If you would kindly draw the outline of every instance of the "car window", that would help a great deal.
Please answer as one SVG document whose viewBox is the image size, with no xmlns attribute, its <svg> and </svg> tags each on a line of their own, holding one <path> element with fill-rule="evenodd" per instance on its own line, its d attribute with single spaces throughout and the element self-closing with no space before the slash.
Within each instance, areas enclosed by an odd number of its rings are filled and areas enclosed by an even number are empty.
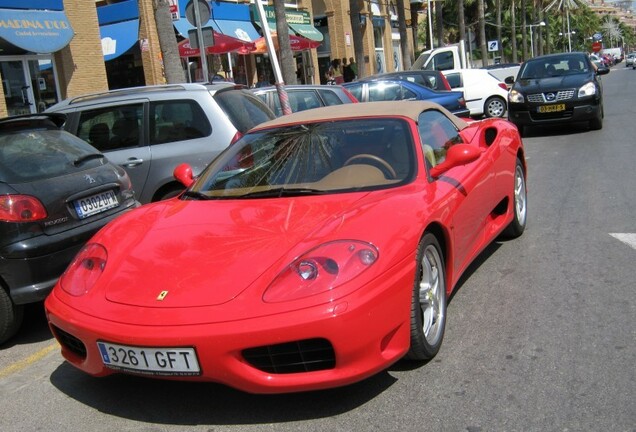
<svg viewBox="0 0 636 432">
<path fill-rule="evenodd" d="M 440 71 L 452 69 L 454 63 L 453 54 L 451 51 L 436 53 L 432 59 L 433 68 Z"/>
<path fill-rule="evenodd" d="M 413 91 L 403 86 L 401 86 L 402 94 L 401 93 L 402 100 L 410 99 L 415 100 L 417 99 L 417 94 Z"/>
<path fill-rule="evenodd" d="M 173 142 L 205 137 L 211 135 L 212 129 L 207 117 L 198 103 L 193 100 L 171 100 L 167 101 L 150 102 L 150 144 L 156 144 Z"/>
<path fill-rule="evenodd" d="M 358 84 L 349 85 L 345 88 L 359 101 L 363 101 L 362 94 L 362 92 L 363 84 L 362 83 Z"/>
<path fill-rule="evenodd" d="M 369 101 L 393 101 L 402 99 L 402 86 L 396 83 L 384 83 L 369 83 Z"/>
<path fill-rule="evenodd" d="M 74 163 L 82 156 L 95 153 L 95 149 L 79 138 L 65 131 L 59 130 L 30 130 L 4 132 L 0 134 L 0 181 L 11 183 L 24 182 L 53 177 L 61 175 L 77 168 Z M 82 163 L 81 168 L 87 168 L 92 167 L 103 162 L 99 157 Z"/>
<path fill-rule="evenodd" d="M 418 121 L 418 127 L 420 135 L 422 147 L 428 166 L 431 167 L 442 162 L 445 158 L 446 152 L 451 145 L 463 142 L 457 128 L 445 115 L 438 111 L 434 110 L 429 110 L 420 114 Z"/>
<path fill-rule="evenodd" d="M 138 103 L 130 105 L 121 105 L 105 108 L 82 111 L 79 118 L 79 122 L 77 134 L 80 138 L 88 142 L 102 152 L 117 150 L 122 148 L 135 147 L 140 145 L 141 135 L 141 124 L 143 117 L 143 104 Z"/>
<path fill-rule="evenodd" d="M 343 102 L 334 91 L 321 89 L 318 91 L 320 95 L 324 101 L 327 106 L 343 104 Z"/>
<path fill-rule="evenodd" d="M 214 98 L 222 109 L 227 115 L 234 127 L 241 133 L 245 133 L 250 129 L 259 124 L 275 118 L 274 113 L 257 97 L 248 91 L 238 90 L 230 90 L 226 91 L 219 91 L 214 94 Z"/>
<path fill-rule="evenodd" d="M 451 88 L 458 88 L 463 86 L 462 81 L 461 74 L 459 73 L 448 73 L 450 74 L 446 74 L 446 78 Z"/>
<path fill-rule="evenodd" d="M 302 111 L 309 109 L 317 108 L 323 105 L 317 93 L 313 90 L 294 90 L 288 91 L 289 99 L 291 108 L 293 112 Z"/>
</svg>

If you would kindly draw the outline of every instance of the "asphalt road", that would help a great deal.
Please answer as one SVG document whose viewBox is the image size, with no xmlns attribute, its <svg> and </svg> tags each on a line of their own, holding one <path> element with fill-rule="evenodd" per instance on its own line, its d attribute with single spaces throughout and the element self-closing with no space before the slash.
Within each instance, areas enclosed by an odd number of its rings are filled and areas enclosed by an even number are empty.
<svg viewBox="0 0 636 432">
<path fill-rule="evenodd" d="M 0 349 L 0 430 L 5 431 L 350 431 L 636 431 L 636 303 L 634 299 L 636 270 L 636 71 L 618 64 L 603 80 L 605 88 L 605 122 L 602 131 L 565 127 L 534 130 L 524 140 L 528 155 L 529 225 L 521 239 L 493 244 L 468 271 L 449 304 L 446 338 L 438 357 L 426 364 L 401 363 L 361 383 L 339 389 L 291 395 L 263 396 L 248 395 L 219 385 L 169 382 L 122 376 L 92 379 L 63 362 L 47 329 L 41 307 L 31 307 L 28 312 L 29 322 L 14 341 Z"/>
</svg>

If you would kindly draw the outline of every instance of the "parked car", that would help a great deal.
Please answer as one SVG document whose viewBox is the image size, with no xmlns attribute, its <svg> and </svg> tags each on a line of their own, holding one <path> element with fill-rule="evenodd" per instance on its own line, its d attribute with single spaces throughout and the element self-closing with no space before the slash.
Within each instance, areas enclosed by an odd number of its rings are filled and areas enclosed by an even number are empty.
<svg viewBox="0 0 636 432">
<path fill-rule="evenodd" d="M 82 140 L 61 129 L 66 118 L 63 114 L 37 114 L 0 119 L 0 344 L 6 341 L 17 332 L 23 320 L 23 308 L 25 304 L 42 301 L 74 256 L 89 238 L 107 223 L 137 205 L 129 178 L 123 169 L 109 162 L 104 155 Z"/>
<path fill-rule="evenodd" d="M 467 107 L 470 111 L 470 116 L 475 118 L 488 117 L 496 117 L 501 118 L 505 117 L 507 106 L 508 88 L 505 82 L 501 81 L 493 75 L 491 71 L 484 69 L 462 69 L 458 70 L 443 71 L 453 90 L 463 92 Z"/>
<path fill-rule="evenodd" d="M 636 52 L 630 52 L 632 53 L 628 53 L 625 57 L 626 67 L 633 66 L 634 66 L 634 57 L 636 57 Z"/>
<path fill-rule="evenodd" d="M 182 191 L 183 187 L 172 176 L 173 169 L 182 162 L 189 162 L 197 174 L 224 149 L 248 130 L 261 122 L 275 118 L 274 114 L 260 99 L 244 88 L 230 83 L 204 84 L 184 84 L 152 86 L 129 88 L 71 98 L 49 108 L 46 112 L 64 112 L 69 117 L 65 126 L 67 130 L 85 140 L 107 155 L 109 159 L 125 168 L 130 176 L 138 201 L 145 203 L 173 197 Z"/>
<path fill-rule="evenodd" d="M 609 73 L 609 68 L 602 66 L 594 67 L 588 55 L 582 52 L 550 54 L 534 57 L 523 64 L 509 95 L 509 120 L 516 124 L 523 135 L 525 127 L 540 125 L 563 124 L 578 122 L 587 122 L 592 130 L 602 129 L 604 114 L 602 88 L 600 76 Z"/>
<path fill-rule="evenodd" d="M 285 89 L 288 95 L 291 111 L 296 112 L 319 107 L 343 104 L 346 103 L 358 103 L 356 99 L 350 92 L 339 85 L 286 85 Z M 271 86 L 267 87 L 252 89 L 252 92 L 261 98 L 277 116 L 283 115 L 279 97 L 276 87 Z"/>
<path fill-rule="evenodd" d="M 404 80 L 411 81 L 437 91 L 442 91 L 451 90 L 450 85 L 442 72 L 437 70 L 410 70 L 408 71 L 401 71 L 384 73 L 371 76 L 363 79 L 364 81 L 381 80 Z"/>
<path fill-rule="evenodd" d="M 458 91 L 436 91 L 413 82 L 397 80 L 378 80 L 368 81 L 359 81 L 342 84 L 344 87 L 351 92 L 358 101 L 363 102 L 393 101 L 412 100 L 425 100 L 437 103 L 441 105 L 455 115 L 459 117 L 468 117 L 470 113 L 466 107 L 466 103 L 462 92 Z"/>
<path fill-rule="evenodd" d="M 489 243 L 501 236 L 520 237 L 527 223 L 524 149 L 515 126 L 501 118 L 467 123 L 431 102 L 405 101 L 337 105 L 290 114 L 257 126 L 213 161 L 196 180 L 185 163 L 174 172 L 189 188 L 178 198 L 146 205 L 115 221 L 95 236 L 71 264 L 45 303 L 49 323 L 67 361 L 88 374 L 98 376 L 121 373 L 163 378 L 219 382 L 248 392 L 269 393 L 313 390 L 350 384 L 377 373 L 404 357 L 419 361 L 434 358 L 444 339 L 447 300 L 467 267 Z"/>
</svg>

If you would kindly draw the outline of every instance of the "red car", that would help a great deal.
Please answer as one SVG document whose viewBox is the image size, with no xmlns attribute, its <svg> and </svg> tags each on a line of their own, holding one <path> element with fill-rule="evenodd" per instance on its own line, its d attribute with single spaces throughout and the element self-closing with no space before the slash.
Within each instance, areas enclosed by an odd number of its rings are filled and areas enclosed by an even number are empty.
<svg viewBox="0 0 636 432">
<path fill-rule="evenodd" d="M 294 113 L 258 126 L 216 158 L 196 180 L 187 165 L 177 167 L 174 175 L 188 187 L 180 197 L 143 206 L 109 224 L 93 238 L 76 257 L 45 302 L 49 323 L 67 361 L 94 377 L 120 372 L 168 379 L 214 381 L 253 393 L 293 392 L 341 386 L 367 378 L 405 357 L 416 360 L 429 359 L 437 354 L 444 335 L 447 299 L 467 265 L 497 236 L 521 236 L 526 224 L 526 168 L 522 143 L 516 128 L 506 120 L 492 119 L 467 124 L 438 105 L 420 100 L 333 106 Z"/>
</svg>

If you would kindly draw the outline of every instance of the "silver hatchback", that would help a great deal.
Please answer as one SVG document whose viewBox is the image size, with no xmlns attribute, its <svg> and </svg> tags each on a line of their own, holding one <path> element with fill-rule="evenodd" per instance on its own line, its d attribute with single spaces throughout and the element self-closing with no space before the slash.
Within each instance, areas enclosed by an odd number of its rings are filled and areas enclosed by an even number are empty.
<svg viewBox="0 0 636 432">
<path fill-rule="evenodd" d="M 137 198 L 142 204 L 172 197 L 183 191 L 183 186 L 174 180 L 173 171 L 178 164 L 185 162 L 191 165 L 195 175 L 201 172 L 217 155 L 251 128 L 265 121 L 275 118 L 274 113 L 256 96 L 248 90 L 230 83 L 209 84 L 182 84 L 128 88 L 70 98 L 49 108 L 46 112 L 61 112 L 67 115 L 65 129 L 87 141 L 106 155 L 109 160 L 123 167 L 131 179 Z"/>
</svg>

